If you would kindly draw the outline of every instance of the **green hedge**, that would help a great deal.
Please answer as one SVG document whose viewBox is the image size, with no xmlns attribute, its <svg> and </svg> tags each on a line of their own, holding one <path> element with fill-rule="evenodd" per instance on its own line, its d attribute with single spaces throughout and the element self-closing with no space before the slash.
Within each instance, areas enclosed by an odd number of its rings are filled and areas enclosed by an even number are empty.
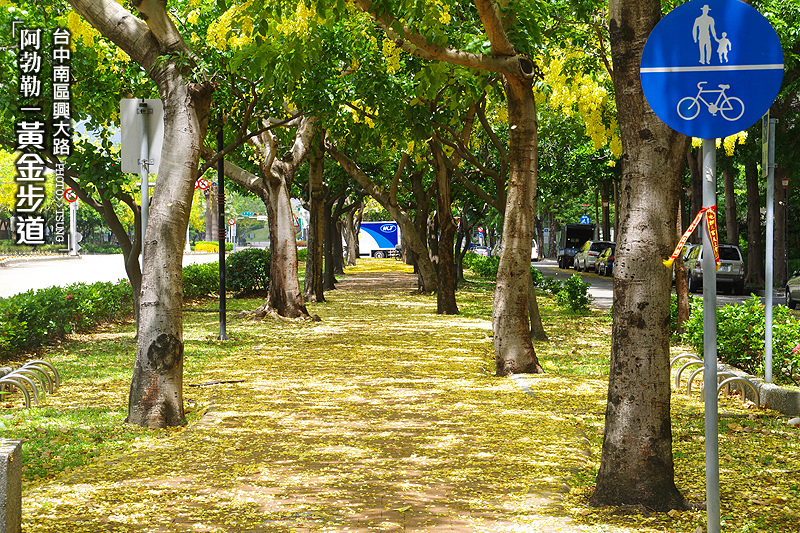
<svg viewBox="0 0 800 533">
<path fill-rule="evenodd" d="M 236 291 L 237 296 L 268 289 L 269 285 L 270 261 L 270 251 L 262 248 L 247 248 L 232 254 L 226 258 L 226 286 L 228 290 Z"/>
<path fill-rule="evenodd" d="M 183 268 L 183 296 L 184 300 L 190 300 L 205 297 L 209 295 L 219 293 L 219 265 L 217 261 L 203 264 L 192 264 L 188 265 Z"/>
<path fill-rule="evenodd" d="M 717 309 L 717 352 L 719 360 L 755 375 L 764 376 L 765 320 L 765 307 L 758 297 L 754 297 L 738 305 L 727 305 Z M 773 375 L 778 383 L 800 382 L 800 323 L 786 306 L 774 306 L 773 311 Z M 685 342 L 691 345 L 698 354 L 703 354 L 703 298 L 694 298 L 691 302 L 691 314 L 689 320 L 684 323 L 685 332 L 682 337 Z"/>
<path fill-rule="evenodd" d="M 130 317 L 133 311 L 133 297 L 130 282 L 121 280 L 116 283 L 100 282 L 91 284 L 77 283 L 62 287 L 51 287 L 35 291 L 31 290 L 8 298 L 0 298 L 0 356 L 6 356 L 22 351 L 35 349 L 47 343 L 63 339 L 67 335 L 73 332 L 87 332 L 102 323 Z"/>
</svg>

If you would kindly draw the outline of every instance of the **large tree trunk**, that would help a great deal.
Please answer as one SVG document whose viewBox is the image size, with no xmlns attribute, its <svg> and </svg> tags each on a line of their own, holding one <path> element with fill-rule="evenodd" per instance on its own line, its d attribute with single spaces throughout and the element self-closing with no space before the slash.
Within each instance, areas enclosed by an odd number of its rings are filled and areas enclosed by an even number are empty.
<svg viewBox="0 0 800 533">
<path fill-rule="evenodd" d="M 304 292 L 304 299 L 309 302 L 324 302 L 323 279 L 324 251 L 324 223 L 325 199 L 326 193 L 323 181 L 324 159 L 324 152 L 323 137 L 320 133 L 315 148 L 315 156 L 311 158 L 309 170 L 309 224 Z"/>
<path fill-rule="evenodd" d="M 504 86 L 508 101 L 508 113 L 510 129 L 509 150 L 509 178 L 502 244 L 493 309 L 494 350 L 497 376 L 520 373 L 543 373 L 531 341 L 529 314 L 530 256 L 534 222 L 534 201 L 536 189 L 537 165 L 537 118 L 531 80 L 504 75 Z"/>
<path fill-rule="evenodd" d="M 748 268 L 746 279 L 747 285 L 763 286 L 765 281 L 764 264 L 764 251 L 761 227 L 761 203 L 758 179 L 759 175 L 756 161 L 747 161 L 745 165 L 745 170 L 747 206 L 748 240 L 747 258 Z"/>
<path fill-rule="evenodd" d="M 619 211 L 621 215 L 614 265 L 614 292 L 611 361 L 602 453 L 596 488 L 590 500 L 593 505 L 641 505 L 658 510 L 685 509 L 690 506 L 675 486 L 670 418 L 669 333 L 667 326 L 669 319 L 671 273 L 662 263 L 674 245 L 680 173 L 689 140 L 666 126 L 655 116 L 643 96 L 639 75 L 641 52 L 647 37 L 661 16 L 660 0 L 611 0 L 609 7 L 615 93 L 623 148 Z"/>
<path fill-rule="evenodd" d="M 298 318 L 310 315 L 307 311 L 299 284 L 297 250 L 291 202 L 288 185 L 289 179 L 265 179 L 268 195 L 267 211 L 270 230 L 270 275 L 269 294 L 265 303 L 256 310 L 256 316 L 276 315 L 287 318 Z M 279 173 L 273 172 L 273 176 Z"/>
<path fill-rule="evenodd" d="M 739 232 L 736 209 L 736 201 L 734 179 L 734 172 L 730 169 L 724 169 L 723 174 L 725 201 L 726 223 L 726 233 L 727 243 L 739 246 Z"/>
<path fill-rule="evenodd" d="M 202 140 L 205 136 L 210 104 L 211 84 L 195 84 L 183 78 L 181 67 L 170 58 L 179 53 L 187 54 L 189 50 L 166 12 L 164 3 L 153 0 L 143 0 L 135 5 L 146 24 L 131 14 L 114 0 L 70 0 L 70 4 L 99 31 L 119 46 L 148 73 L 157 86 L 164 105 L 164 136 L 169 140 L 163 147 L 159 174 L 151 205 L 145 241 L 137 349 L 129 397 L 128 423 L 156 427 L 185 425 L 182 394 L 183 353 L 182 310 L 182 263 L 184 238 L 189 218 Z"/>
<path fill-rule="evenodd" d="M 438 269 L 437 314 L 458 314 L 459 310 L 456 302 L 456 287 L 454 249 L 455 236 L 457 229 L 451 210 L 451 198 L 450 191 L 451 177 L 445 161 L 445 155 L 437 142 L 431 140 L 430 144 L 433 155 L 435 177 L 437 184 L 437 214 L 439 234 L 438 249 Z"/>
</svg>

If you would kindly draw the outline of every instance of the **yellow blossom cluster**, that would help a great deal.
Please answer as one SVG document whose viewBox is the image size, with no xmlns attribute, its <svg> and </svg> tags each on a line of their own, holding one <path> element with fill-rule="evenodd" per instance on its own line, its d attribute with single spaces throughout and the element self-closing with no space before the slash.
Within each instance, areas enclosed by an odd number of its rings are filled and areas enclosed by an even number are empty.
<svg viewBox="0 0 800 533">
<path fill-rule="evenodd" d="M 385 59 L 386 69 L 387 73 L 392 74 L 399 72 L 401 67 L 400 62 L 401 48 L 388 38 L 383 38 L 383 54 Z"/>
<path fill-rule="evenodd" d="M 282 35 L 287 36 L 293 35 L 303 39 L 307 38 L 309 31 L 309 22 L 318 20 L 315 10 L 308 8 L 304 2 L 299 2 L 293 18 L 284 20 L 276 26 L 277 31 Z"/>
<path fill-rule="evenodd" d="M 252 18 L 247 14 L 252 5 L 252 0 L 247 0 L 246 2 L 232 6 L 217 19 L 210 24 L 207 33 L 207 41 L 214 47 L 221 50 L 228 48 L 240 48 L 253 41 L 253 35 L 254 29 Z M 239 28 L 234 28 L 234 24 L 238 24 Z M 190 12 L 189 17 L 195 16 Z"/>
<path fill-rule="evenodd" d="M 360 99 L 354 102 L 352 107 L 347 107 L 346 110 L 352 115 L 354 123 L 362 123 L 371 128 L 375 127 L 374 121 L 370 116 L 376 116 L 376 111 L 368 107 L 362 107 Z"/>
<path fill-rule="evenodd" d="M 583 120 L 586 133 L 592 140 L 596 150 L 607 145 L 615 158 L 622 154 L 617 121 L 613 114 L 613 103 L 602 83 L 589 74 L 580 72 L 570 73 L 566 72 L 567 63 L 578 58 L 579 54 L 576 52 L 554 57 L 545 67 L 545 75 L 544 84 L 549 93 L 546 98 L 541 92 L 536 99 L 555 110 L 559 110 L 568 116 L 578 116 Z"/>
<path fill-rule="evenodd" d="M 81 17 L 77 12 L 73 10 L 67 16 L 67 27 L 71 33 L 72 43 L 71 47 L 75 52 L 75 42 L 80 41 L 86 46 L 90 47 L 94 46 L 95 40 L 102 35 L 92 26 Z"/>
<path fill-rule="evenodd" d="M 747 131 L 741 131 L 733 135 L 726 137 L 723 139 L 717 138 L 715 144 L 717 149 L 723 147 L 727 156 L 731 156 L 733 155 L 736 143 L 743 144 L 747 141 Z M 703 140 L 699 138 L 692 138 L 692 146 L 695 148 L 702 148 Z"/>
</svg>

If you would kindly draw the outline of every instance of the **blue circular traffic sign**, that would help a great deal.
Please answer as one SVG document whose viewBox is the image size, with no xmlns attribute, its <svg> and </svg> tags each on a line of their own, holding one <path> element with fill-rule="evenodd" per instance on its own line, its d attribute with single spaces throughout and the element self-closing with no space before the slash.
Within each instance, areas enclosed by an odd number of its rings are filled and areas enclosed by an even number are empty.
<svg viewBox="0 0 800 533">
<path fill-rule="evenodd" d="M 767 111 L 779 92 L 784 68 L 780 42 L 773 28 L 760 13 L 740 0 L 692 0 L 673 9 L 656 25 L 646 42 L 641 59 L 640 74 L 644 94 L 652 109 L 663 122 L 680 133 L 704 139 L 722 138 L 750 127 Z"/>
<path fill-rule="evenodd" d="M 585 214 L 580 217 L 579 222 L 580 224 L 584 224 L 587 225 L 591 223 L 591 219 L 587 214 L 586 216 Z"/>
</svg>

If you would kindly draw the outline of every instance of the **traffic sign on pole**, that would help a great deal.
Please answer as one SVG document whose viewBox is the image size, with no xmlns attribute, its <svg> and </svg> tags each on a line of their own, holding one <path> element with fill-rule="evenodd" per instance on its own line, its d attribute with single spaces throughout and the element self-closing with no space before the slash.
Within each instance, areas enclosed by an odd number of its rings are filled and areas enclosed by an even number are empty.
<svg viewBox="0 0 800 533">
<path fill-rule="evenodd" d="M 746 129 L 759 120 L 773 102 L 779 91 L 784 70 L 783 55 L 778 37 L 771 25 L 757 10 L 738 0 L 692 0 L 673 9 L 656 26 L 649 36 L 642 55 L 640 73 L 643 91 L 650 106 L 663 122 L 678 132 L 703 139 L 722 138 Z"/>
<path fill-rule="evenodd" d="M 587 215 L 582 215 L 579 220 L 579 223 L 582 224 L 586 225 L 591 224 L 591 218 Z"/>
<path fill-rule="evenodd" d="M 78 200 L 78 196 L 76 192 L 71 188 L 66 188 L 64 191 L 63 195 L 65 200 L 70 203 L 75 202 Z"/>
</svg>

